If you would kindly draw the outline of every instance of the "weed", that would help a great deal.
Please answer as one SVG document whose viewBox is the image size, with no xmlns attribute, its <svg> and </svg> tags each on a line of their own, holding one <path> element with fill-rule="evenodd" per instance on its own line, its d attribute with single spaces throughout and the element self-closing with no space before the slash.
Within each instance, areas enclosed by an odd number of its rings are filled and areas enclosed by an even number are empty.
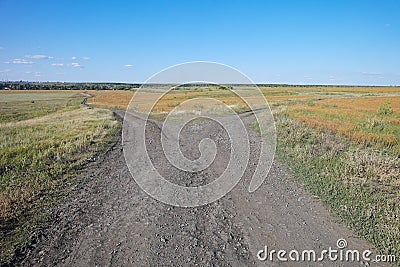
<svg viewBox="0 0 400 267">
<path fill-rule="evenodd" d="M 307 105 L 311 107 L 314 106 L 315 106 L 315 102 L 313 100 L 309 100 L 307 103 Z"/>
<path fill-rule="evenodd" d="M 390 102 L 386 102 L 380 106 L 377 112 L 378 115 L 385 116 L 389 116 L 393 114 L 393 110 Z"/>
</svg>

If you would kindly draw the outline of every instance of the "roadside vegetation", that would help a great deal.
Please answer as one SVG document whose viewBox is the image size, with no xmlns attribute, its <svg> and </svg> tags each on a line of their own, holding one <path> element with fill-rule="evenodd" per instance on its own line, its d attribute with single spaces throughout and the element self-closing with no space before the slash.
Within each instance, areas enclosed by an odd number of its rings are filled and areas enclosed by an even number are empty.
<svg viewBox="0 0 400 267">
<path fill-rule="evenodd" d="M 279 159 L 286 163 L 296 179 L 305 185 L 310 192 L 318 197 L 335 213 L 360 236 L 365 238 L 369 241 L 382 253 L 399 255 L 400 247 L 400 158 L 390 153 L 353 142 L 341 136 L 328 131 L 310 127 L 294 120 L 284 114 L 280 114 L 277 121 L 278 141 L 277 154 Z"/>
<path fill-rule="evenodd" d="M 391 96 L 385 93 L 374 97 L 366 97 L 362 95 L 358 97 L 344 97 L 304 101 L 289 105 L 279 105 L 275 110 L 276 123 L 278 140 L 277 153 L 278 158 L 287 165 L 293 174 L 295 180 L 299 181 L 313 194 L 319 197 L 343 222 L 349 226 L 360 236 L 368 240 L 383 254 L 393 254 L 399 258 L 400 244 L 400 99 L 399 92 Z"/>
<path fill-rule="evenodd" d="M 89 109 L 80 105 L 83 97 L 76 93 L 37 93 L 13 94 L 0 92 L 0 109 L 1 113 L 0 126 L 0 242 L 0 265 L 10 263 L 17 255 L 21 251 L 33 241 L 34 235 L 46 221 L 46 207 L 54 205 L 67 187 L 75 183 L 74 174 L 86 164 L 94 160 L 96 156 L 113 142 L 120 126 L 118 122 L 113 118 L 111 111 L 97 108 Z"/>
</svg>

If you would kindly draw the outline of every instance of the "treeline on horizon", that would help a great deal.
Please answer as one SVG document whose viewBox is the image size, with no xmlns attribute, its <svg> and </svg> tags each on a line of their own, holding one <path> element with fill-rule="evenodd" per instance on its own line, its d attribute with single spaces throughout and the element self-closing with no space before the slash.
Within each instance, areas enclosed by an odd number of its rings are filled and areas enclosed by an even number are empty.
<svg viewBox="0 0 400 267">
<path fill-rule="evenodd" d="M 17 81 L 9 81 L 5 82 L 0 82 L 0 90 L 128 90 L 137 89 L 143 85 L 139 83 L 116 83 L 80 82 L 39 82 Z M 312 85 L 280 84 L 255 84 L 259 87 L 397 87 L 395 86 L 388 86 L 354 85 L 327 85 L 321 84 Z M 216 86 L 215 84 L 199 83 L 195 83 L 189 84 L 178 85 L 178 87 L 191 87 Z M 164 86 L 168 85 L 173 86 L 177 84 L 169 84 L 145 84 L 145 87 L 149 87 Z M 253 86 L 248 84 L 224 84 L 226 89 L 232 86 Z"/>
</svg>

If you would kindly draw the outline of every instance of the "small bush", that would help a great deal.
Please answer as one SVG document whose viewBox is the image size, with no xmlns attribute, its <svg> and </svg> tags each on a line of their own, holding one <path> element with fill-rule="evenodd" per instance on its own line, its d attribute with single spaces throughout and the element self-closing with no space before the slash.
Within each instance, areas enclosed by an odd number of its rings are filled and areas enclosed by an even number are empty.
<svg viewBox="0 0 400 267">
<path fill-rule="evenodd" d="M 378 108 L 377 114 L 383 116 L 388 116 L 393 114 L 393 110 L 390 102 L 386 102 Z"/>
<path fill-rule="evenodd" d="M 315 106 L 315 102 L 313 100 L 309 100 L 307 103 L 308 106 Z"/>
</svg>

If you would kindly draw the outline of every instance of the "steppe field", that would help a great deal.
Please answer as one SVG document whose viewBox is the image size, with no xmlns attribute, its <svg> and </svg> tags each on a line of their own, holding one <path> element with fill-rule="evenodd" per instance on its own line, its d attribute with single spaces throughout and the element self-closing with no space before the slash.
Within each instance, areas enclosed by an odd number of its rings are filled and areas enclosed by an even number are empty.
<svg viewBox="0 0 400 267">
<path fill-rule="evenodd" d="M 358 236 L 373 245 L 379 253 L 396 254 L 400 249 L 400 87 L 300 86 L 258 86 L 267 99 L 274 115 L 277 133 L 277 160 L 287 172 L 290 182 L 298 185 L 323 204 L 339 223 L 349 227 Z M 17 263 L 23 259 L 28 251 L 34 251 L 36 243 L 43 238 L 43 231 L 54 223 L 54 207 L 61 205 L 84 184 L 82 173 L 102 159 L 107 163 L 108 154 L 120 141 L 123 112 L 128 106 L 136 89 L 126 90 L 0 90 L 0 265 Z M 185 100 L 206 97 L 220 100 L 239 112 L 248 112 L 248 107 L 226 86 L 193 86 L 173 89 L 154 106 L 152 117 L 157 120 L 162 120 L 166 114 Z M 139 114 L 143 103 L 138 103 L 137 110 Z M 257 131 L 257 125 L 253 125 L 252 130 Z"/>
</svg>

